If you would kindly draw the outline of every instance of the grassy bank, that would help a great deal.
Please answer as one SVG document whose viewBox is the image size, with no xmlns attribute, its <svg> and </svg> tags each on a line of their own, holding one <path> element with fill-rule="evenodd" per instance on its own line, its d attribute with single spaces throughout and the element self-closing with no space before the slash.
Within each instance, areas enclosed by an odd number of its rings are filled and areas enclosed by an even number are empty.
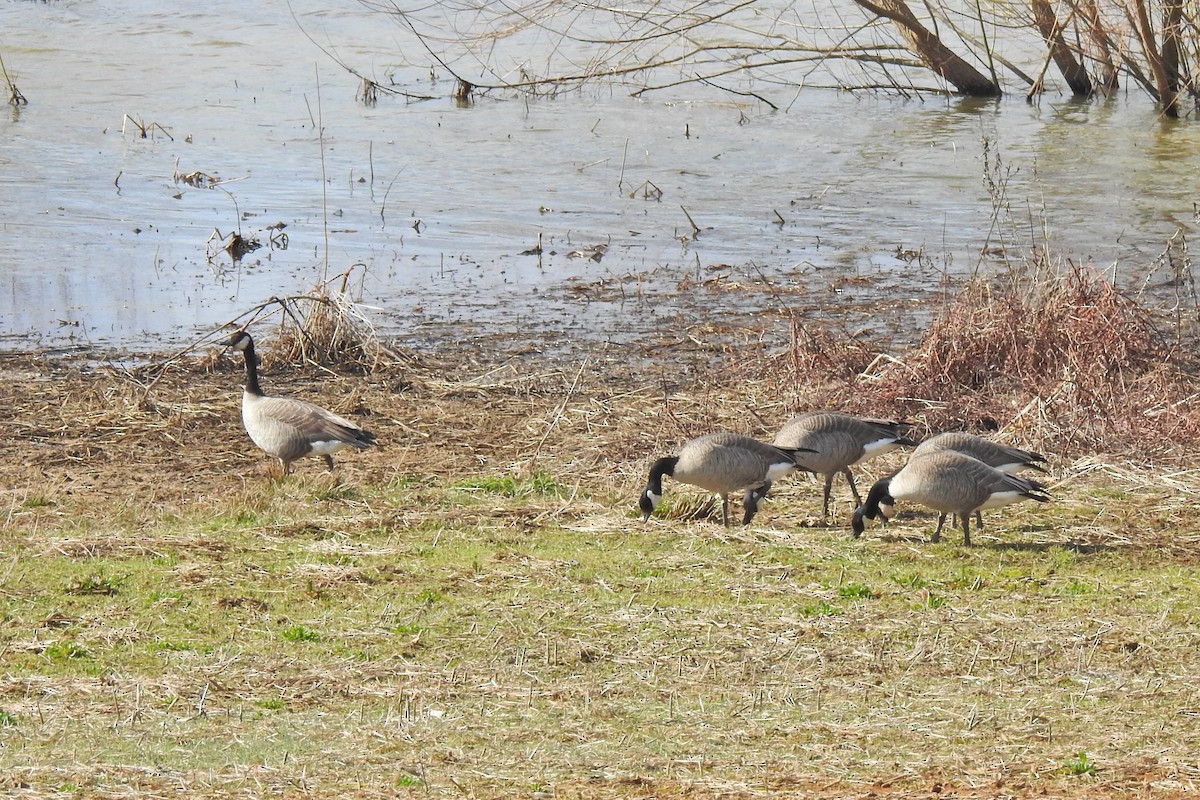
<svg viewBox="0 0 1200 800">
<path fill-rule="evenodd" d="M 1200 485 L 1186 370 L 1157 333 L 1103 363 L 1127 387 L 1122 395 L 1080 356 L 1096 337 L 1056 339 L 1067 360 L 1007 368 L 1027 347 L 994 348 L 990 359 L 963 359 L 964 340 L 943 324 L 912 354 L 877 359 L 859 342 L 798 326 L 788 347 L 682 373 L 665 368 L 633 372 L 616 347 L 569 365 L 424 359 L 356 374 L 266 362 L 267 390 L 307 397 L 350 416 L 380 436 L 381 448 L 344 456 L 334 477 L 310 459 L 282 482 L 239 428 L 239 371 L 234 360 L 181 361 L 134 374 L 19 356 L 4 359 L 3 402 L 13 410 L 0 441 L 4 524 L 0 539 L 0 788 L 10 796 L 697 797 L 1186 796 L 1200 780 L 1199 526 L 1192 511 Z M 650 461 L 694 434 L 723 427 L 769 439 L 795 409 L 818 405 L 910 415 L 931 429 L 991 418 L 1050 455 L 1053 502 L 994 511 L 969 549 L 953 534 L 929 544 L 934 515 L 915 507 L 856 541 L 848 536 L 849 492 L 838 482 L 838 525 L 819 526 L 820 485 L 800 477 L 778 485 L 751 527 L 724 529 L 709 498 L 675 483 L 648 524 L 633 509 Z M 860 470 L 863 484 L 901 464 L 899 452 Z M 964 294 L 975 320 L 994 310 L 990 293 Z M 1091 282 L 1084 284 L 1095 325 L 1112 329 Z M 1169 413 L 1186 423 L 1168 436 Z"/>
</svg>

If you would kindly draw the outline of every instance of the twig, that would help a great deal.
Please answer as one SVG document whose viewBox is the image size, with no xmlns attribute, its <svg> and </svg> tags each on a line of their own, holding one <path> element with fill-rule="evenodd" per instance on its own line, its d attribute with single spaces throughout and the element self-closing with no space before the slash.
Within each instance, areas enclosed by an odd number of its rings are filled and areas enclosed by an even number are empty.
<svg viewBox="0 0 1200 800">
<path fill-rule="evenodd" d="M 589 358 L 584 357 L 566 396 L 556 410 L 554 415 L 536 446 L 529 462 L 529 468 L 531 472 L 536 465 L 541 448 L 561 417 L 566 407 L 574 395 L 584 371 L 589 362 Z"/>
<path fill-rule="evenodd" d="M 324 242 L 323 280 L 328 279 L 329 263 L 329 236 L 326 167 L 320 80 L 319 73 L 314 63 L 314 73 L 316 82 L 317 104 L 317 125 L 320 154 L 322 197 L 323 230 Z"/>
<path fill-rule="evenodd" d="M 618 186 L 618 191 L 623 191 L 623 182 L 629 143 L 628 137 L 625 141 L 619 175 Z"/>
<path fill-rule="evenodd" d="M 752 97 L 767 105 L 773 110 L 778 110 L 778 106 L 768 100 L 764 97 L 754 92 L 736 90 L 726 87 L 720 86 L 708 79 L 700 78 L 698 82 L 705 85 L 710 86 L 735 95 Z"/>
<path fill-rule="evenodd" d="M 691 226 L 694 238 L 699 236 L 701 229 L 696 224 L 689 213 L 686 208 L 681 205 L 681 208 Z"/>
<path fill-rule="evenodd" d="M 28 101 L 12 81 L 8 73 L 2 57 L 0 55 L 0 73 L 2 73 L 7 87 L 9 96 L 8 100 L 9 104 L 15 106 L 28 105 Z"/>
</svg>

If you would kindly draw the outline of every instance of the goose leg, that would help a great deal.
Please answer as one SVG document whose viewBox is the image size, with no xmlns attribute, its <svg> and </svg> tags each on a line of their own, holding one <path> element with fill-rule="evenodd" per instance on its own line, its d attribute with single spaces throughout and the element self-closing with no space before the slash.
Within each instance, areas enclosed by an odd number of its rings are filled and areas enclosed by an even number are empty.
<svg viewBox="0 0 1200 800">
<path fill-rule="evenodd" d="M 982 530 L 984 526 L 982 521 L 981 512 L 975 511 L 976 525 L 978 529 Z M 959 522 L 960 518 L 958 514 L 954 514 L 952 517 L 952 527 L 958 527 L 961 523 Z"/>
<path fill-rule="evenodd" d="M 729 527 L 729 516 L 728 509 L 729 511 L 728 494 L 726 493 L 721 493 L 722 501 L 722 505 L 723 523 L 725 527 Z"/>
<path fill-rule="evenodd" d="M 334 472 L 334 463 L 331 454 L 323 454 L 323 458 L 326 464 L 327 468 L 329 472 Z"/>
<path fill-rule="evenodd" d="M 831 472 L 825 474 L 823 505 L 823 514 L 822 519 L 823 523 L 827 523 L 829 516 L 829 507 L 831 495 L 831 489 L 833 480 L 835 473 Z"/>
<path fill-rule="evenodd" d="M 971 546 L 970 535 L 970 513 L 961 515 L 962 524 L 964 535 L 964 546 Z"/>
<path fill-rule="evenodd" d="M 945 513 L 940 513 L 939 516 L 937 525 L 931 537 L 931 542 L 936 543 L 940 541 L 940 535 L 947 516 Z"/>
<path fill-rule="evenodd" d="M 856 487 L 851 470 L 846 466 L 843 471 L 857 506 L 862 505 L 862 500 Z"/>
</svg>

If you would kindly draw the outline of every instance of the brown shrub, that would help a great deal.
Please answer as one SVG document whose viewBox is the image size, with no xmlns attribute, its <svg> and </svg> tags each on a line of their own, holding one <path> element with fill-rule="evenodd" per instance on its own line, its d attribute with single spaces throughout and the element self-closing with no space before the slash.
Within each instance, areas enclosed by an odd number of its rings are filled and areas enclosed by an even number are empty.
<svg viewBox="0 0 1200 800">
<path fill-rule="evenodd" d="M 1194 392 L 1190 366 L 1191 350 L 1177 330 L 1165 334 L 1173 323 L 1126 295 L 1092 267 L 1073 266 L 1061 275 L 1025 272 L 990 281 L 973 279 L 949 300 L 916 346 L 905 355 L 869 357 L 869 349 L 857 340 L 809 327 L 803 337 L 794 336 L 790 352 L 777 356 L 767 369 L 781 373 L 808 408 L 821 405 L 879 416 L 906 416 L 918 420 L 929 432 L 952 429 L 995 430 L 1001 427 L 1020 430 L 1024 441 L 1044 447 L 1135 451 L 1163 455 L 1200 441 L 1200 396 Z"/>
</svg>

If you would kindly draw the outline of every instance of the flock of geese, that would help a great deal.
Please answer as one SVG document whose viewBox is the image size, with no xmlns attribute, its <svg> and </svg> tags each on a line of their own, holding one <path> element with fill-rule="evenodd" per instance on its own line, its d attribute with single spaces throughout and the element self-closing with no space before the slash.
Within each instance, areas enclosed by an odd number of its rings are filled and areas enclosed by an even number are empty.
<svg viewBox="0 0 1200 800">
<path fill-rule="evenodd" d="M 686 442 L 676 455 L 656 459 L 650 470 L 648 482 L 638 501 L 644 520 L 650 517 L 663 495 L 663 476 L 721 495 L 724 525 L 729 526 L 729 494 L 743 491 L 743 525 L 751 522 L 773 482 L 796 470 L 824 475 L 823 521 L 829 521 L 832 482 L 837 474 L 844 474 L 857 506 L 850 521 L 855 538 L 865 531 L 865 520 L 890 519 L 896 500 L 919 503 L 940 513 L 931 541 L 938 541 L 947 516 L 955 514 L 963 530 L 964 544 L 970 545 L 970 516 L 982 527 L 981 511 L 1025 500 L 1044 502 L 1050 499 L 1045 485 L 1013 473 L 1026 468 L 1045 473 L 1044 456 L 963 432 L 942 433 L 920 442 L 906 436 L 913 426 L 905 422 L 858 417 L 833 410 L 802 414 L 789 421 L 770 444 L 739 434 L 724 432 L 706 434 Z M 222 343 L 243 353 L 246 376 L 241 408 L 244 427 L 256 446 L 279 461 L 286 476 L 294 460 L 318 454 L 332 471 L 334 453 L 346 448 L 368 449 L 376 438 L 348 420 L 314 404 L 294 398 L 265 396 L 259 383 L 253 338 L 241 330 Z M 910 459 L 899 471 L 874 483 L 863 502 L 854 481 L 850 467 L 901 447 L 914 447 Z"/>
<path fill-rule="evenodd" d="M 948 514 L 958 516 L 966 545 L 970 545 L 970 519 L 973 514 L 982 528 L 981 511 L 1028 499 L 1043 502 L 1051 499 L 1044 484 L 1013 473 L 1025 467 L 1046 473 L 1041 455 L 963 432 L 940 433 L 920 443 L 903 435 L 912 426 L 898 421 L 863 418 L 831 410 L 803 414 L 788 421 L 771 444 L 734 433 L 711 433 L 686 442 L 677 455 L 655 461 L 639 503 L 644 519 L 650 516 L 663 494 L 662 481 L 664 474 L 722 496 L 724 523 L 728 525 L 729 493 L 745 491 L 743 525 L 751 521 L 773 481 L 796 470 L 824 474 L 823 520 L 828 520 L 831 487 L 835 474 L 844 473 L 857 505 L 850 522 L 856 539 L 865 531 L 865 520 L 889 519 L 897 499 L 922 504 L 940 513 L 931 541 L 937 542 Z M 849 467 L 903 446 L 915 447 L 909 461 L 898 471 L 875 482 L 863 502 Z"/>
</svg>

